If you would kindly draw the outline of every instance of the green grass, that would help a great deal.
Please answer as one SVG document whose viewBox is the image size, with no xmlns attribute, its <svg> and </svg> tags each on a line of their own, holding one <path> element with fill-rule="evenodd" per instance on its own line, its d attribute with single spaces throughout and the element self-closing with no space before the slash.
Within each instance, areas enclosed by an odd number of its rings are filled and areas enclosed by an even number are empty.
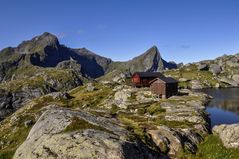
<svg viewBox="0 0 239 159">
<path fill-rule="evenodd" d="M 161 108 L 160 103 L 155 103 L 151 105 L 147 108 L 147 112 L 151 115 L 155 115 L 156 114 L 165 112 L 166 110 Z"/>
<path fill-rule="evenodd" d="M 198 153 L 197 151 L 196 155 L 188 154 L 187 152 L 183 152 L 180 157 L 180 158 L 191 159 L 238 159 L 239 157 L 239 149 L 231 149 L 233 148 L 228 149 L 224 147 L 221 141 L 218 136 L 212 135 L 210 135 L 206 137 L 204 142 L 201 143 L 198 148 Z"/>
<path fill-rule="evenodd" d="M 88 92 L 86 90 L 86 86 L 81 86 L 71 91 L 70 90 L 70 94 L 73 98 L 74 97 L 69 105 L 72 107 L 80 107 L 84 106 L 86 108 L 99 108 L 103 101 L 110 95 L 112 95 L 113 92 L 111 87 L 105 86 L 101 84 L 97 83 L 94 83 L 95 89 L 94 91 Z"/>
<path fill-rule="evenodd" d="M 119 110 L 120 110 L 118 106 L 114 105 L 113 104 L 110 110 L 110 114 L 112 115 L 116 115 L 118 111 Z"/>
<path fill-rule="evenodd" d="M 154 149 L 155 149 L 155 146 L 151 139 L 151 138 L 147 132 L 146 131 L 145 125 L 144 125 L 139 121 L 143 121 L 147 120 L 139 117 L 138 117 L 130 115 L 128 116 L 121 114 L 118 117 L 118 118 L 120 121 L 122 123 L 126 126 L 124 127 L 134 135 L 130 137 L 136 138 L 135 137 L 139 139 L 144 143 L 150 147 Z"/>
<path fill-rule="evenodd" d="M 0 159 L 12 159 L 14 155 L 15 151 L 16 150 L 11 150 L 13 151 L 9 150 L 11 151 L 6 150 L 8 151 L 0 151 Z"/>
<path fill-rule="evenodd" d="M 155 125 L 155 126 L 159 126 L 166 125 L 167 127 L 174 128 L 189 128 L 194 126 L 194 123 L 193 123 L 186 121 L 168 121 L 164 119 L 164 117 L 157 116 L 159 117 L 151 119 L 150 120 L 149 122 Z"/>
<path fill-rule="evenodd" d="M 0 158 L 7 159 L 8 159 L 12 158 L 17 148 L 24 142 L 27 137 L 28 134 L 30 130 L 30 128 L 26 128 L 25 126 L 20 126 L 22 127 L 17 127 L 14 131 L 14 133 L 12 130 L 13 128 L 6 131 L 0 133 L 0 137 L 3 138 L 3 136 L 7 135 L 7 137 L 1 140 L 5 143 L 7 143 L 9 144 L 5 147 L 0 149 Z M 5 134 L 6 133 L 8 134 Z"/>
<path fill-rule="evenodd" d="M 77 130 L 93 129 L 98 130 L 110 133 L 112 133 L 112 132 L 100 126 L 96 125 L 94 125 L 84 120 L 77 117 L 72 117 L 71 122 L 64 130 L 63 132 L 65 133 L 68 132 L 79 131 Z"/>
</svg>

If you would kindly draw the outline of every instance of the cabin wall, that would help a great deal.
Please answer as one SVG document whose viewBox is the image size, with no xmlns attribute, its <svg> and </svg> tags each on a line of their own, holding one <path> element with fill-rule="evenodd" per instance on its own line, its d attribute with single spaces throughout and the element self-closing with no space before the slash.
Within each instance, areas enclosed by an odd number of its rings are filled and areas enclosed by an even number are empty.
<svg viewBox="0 0 239 159">
<path fill-rule="evenodd" d="M 150 85 L 150 83 L 149 82 L 153 80 L 154 78 L 155 80 L 155 77 L 145 78 L 141 77 L 137 74 L 135 74 L 132 78 L 132 82 L 134 86 L 141 87 L 149 87 Z"/>
<path fill-rule="evenodd" d="M 159 82 L 155 82 L 151 84 L 150 87 L 151 90 L 153 94 L 155 94 L 161 97 L 164 95 L 166 95 L 166 87 L 165 83 Z"/>
<path fill-rule="evenodd" d="M 176 83 L 169 83 L 167 84 L 166 85 L 166 96 L 169 97 L 175 95 L 177 95 L 178 91 L 178 84 Z"/>
<path fill-rule="evenodd" d="M 154 95 L 155 94 L 158 95 L 160 97 L 167 97 L 167 98 L 174 95 L 177 95 L 178 91 L 178 84 L 176 83 L 167 83 L 160 81 L 156 81 L 154 82 L 150 85 L 150 89 Z"/>
<path fill-rule="evenodd" d="M 140 85 L 140 76 L 136 74 L 136 76 L 135 74 L 132 78 L 132 81 L 133 85 L 138 86 Z"/>
</svg>

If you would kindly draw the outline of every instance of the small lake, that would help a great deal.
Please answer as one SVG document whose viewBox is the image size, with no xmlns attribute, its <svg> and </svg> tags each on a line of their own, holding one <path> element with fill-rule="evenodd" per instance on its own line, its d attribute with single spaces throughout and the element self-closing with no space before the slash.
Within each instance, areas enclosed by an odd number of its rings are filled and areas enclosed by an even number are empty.
<svg viewBox="0 0 239 159">
<path fill-rule="evenodd" d="M 212 99 L 210 103 L 207 106 L 206 110 L 209 114 L 210 112 L 211 124 L 212 128 L 214 125 L 223 124 L 228 124 L 239 123 L 239 88 L 225 88 L 223 89 L 205 89 L 201 91 L 204 92 L 212 96 L 215 99 Z"/>
</svg>

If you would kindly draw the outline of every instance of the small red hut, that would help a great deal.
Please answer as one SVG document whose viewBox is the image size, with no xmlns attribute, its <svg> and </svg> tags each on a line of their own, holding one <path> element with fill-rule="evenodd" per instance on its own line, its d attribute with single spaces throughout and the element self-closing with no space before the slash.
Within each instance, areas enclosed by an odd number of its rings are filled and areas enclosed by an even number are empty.
<svg viewBox="0 0 239 159">
<path fill-rule="evenodd" d="M 159 72 L 135 72 L 132 76 L 132 82 L 134 86 L 139 87 L 149 87 L 150 85 L 150 81 L 151 81 L 156 78 L 165 78 L 163 74 Z"/>
</svg>

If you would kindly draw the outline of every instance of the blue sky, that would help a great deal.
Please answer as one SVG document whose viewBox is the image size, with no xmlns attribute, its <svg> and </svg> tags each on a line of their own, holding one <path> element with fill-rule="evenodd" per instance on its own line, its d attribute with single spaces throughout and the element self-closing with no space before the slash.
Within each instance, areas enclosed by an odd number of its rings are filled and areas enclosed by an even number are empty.
<svg viewBox="0 0 239 159">
<path fill-rule="evenodd" d="M 103 56 L 109 57 L 115 60 L 127 60 L 143 52 L 155 44 L 158 48 L 165 60 L 187 63 L 204 59 L 210 59 L 225 54 L 239 53 L 239 0 L 0 0 L 0 49 L 10 46 L 17 46 L 21 41 L 29 39 L 44 32 L 50 32 L 58 36 L 61 43 L 74 48 L 85 47 Z"/>
</svg>

